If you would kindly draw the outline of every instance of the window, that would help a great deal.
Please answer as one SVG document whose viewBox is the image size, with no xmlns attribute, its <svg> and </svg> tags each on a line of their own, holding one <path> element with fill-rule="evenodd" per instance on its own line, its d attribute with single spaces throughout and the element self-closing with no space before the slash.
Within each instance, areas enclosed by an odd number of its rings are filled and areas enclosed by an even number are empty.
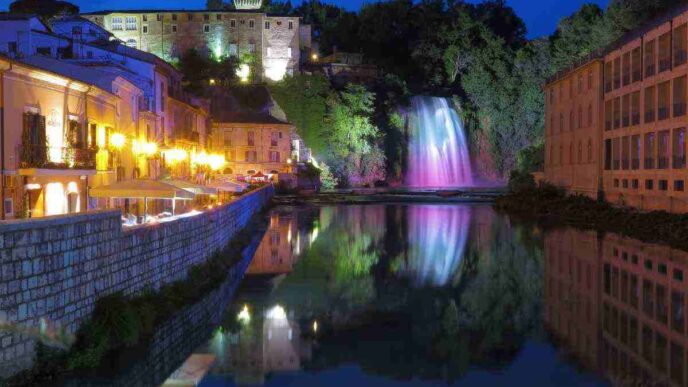
<svg viewBox="0 0 688 387">
<path fill-rule="evenodd" d="M 642 80 L 642 74 L 641 49 L 642 48 L 638 47 L 633 50 L 631 55 L 632 75 L 632 83 L 638 82 Z"/>
<path fill-rule="evenodd" d="M 613 112 L 614 122 L 614 129 L 617 129 L 621 127 L 621 98 L 619 97 L 615 99 L 614 100 Z"/>
<path fill-rule="evenodd" d="M 13 199 L 11 198 L 5 198 L 4 201 L 4 212 L 6 216 L 12 216 L 14 213 L 13 203 Z"/>
<path fill-rule="evenodd" d="M 686 167 L 686 149 L 685 136 L 686 132 L 685 128 L 673 129 L 672 149 L 673 163 L 673 168 L 677 169 L 681 169 Z"/>
<path fill-rule="evenodd" d="M 613 100 L 610 99 L 605 102 L 605 130 L 607 131 L 612 130 L 613 126 Z"/>
<path fill-rule="evenodd" d="M 604 68 L 604 75 L 605 83 L 604 88 L 605 92 L 611 92 L 613 83 L 612 84 L 613 74 L 613 66 L 612 62 L 606 62 Z"/>
<path fill-rule="evenodd" d="M 587 151 L 587 155 L 588 163 L 592 162 L 593 160 L 593 151 L 592 140 L 590 139 L 588 140 Z"/>
<path fill-rule="evenodd" d="M 669 154 L 670 139 L 669 130 L 660 131 L 658 139 L 659 139 L 658 144 L 658 169 L 667 169 L 669 166 L 669 159 L 670 155 Z"/>
<path fill-rule="evenodd" d="M 684 192 L 684 181 L 682 180 L 675 180 L 674 183 L 674 191 Z"/>
<path fill-rule="evenodd" d="M 189 13 L 187 13 L 187 21 L 192 21 L 193 19 L 193 14 Z"/>
<path fill-rule="evenodd" d="M 637 190 L 639 187 L 639 180 L 637 179 L 633 179 L 631 183 L 632 189 Z"/>
<path fill-rule="evenodd" d="M 236 28 L 236 19 L 230 19 L 230 28 Z"/>
<path fill-rule="evenodd" d="M 591 103 L 588 107 L 587 118 L 587 126 L 590 127 L 593 125 L 593 108 Z"/>
<path fill-rule="evenodd" d="M 622 136 L 621 144 L 622 148 L 621 150 L 622 164 L 621 168 L 624 170 L 628 170 L 630 166 L 630 157 L 629 153 L 630 139 L 628 136 L 624 136 L 623 138 Z"/>
<path fill-rule="evenodd" d="M 631 126 L 635 126 L 640 124 L 640 91 L 636 92 L 634 92 L 631 96 Z"/>
<path fill-rule="evenodd" d="M 623 86 L 628 86 L 631 82 L 631 54 L 632 53 L 628 52 L 623 55 L 622 62 L 622 82 Z"/>
<path fill-rule="evenodd" d="M 622 97 L 622 127 L 628 127 L 630 124 L 630 96 L 631 95 L 627 94 Z"/>
<path fill-rule="evenodd" d="M 205 33 L 209 33 L 210 31 L 210 25 L 206 24 L 203 27 L 204 34 Z"/>
<path fill-rule="evenodd" d="M 245 151 L 245 161 L 248 162 L 256 162 L 257 160 L 257 151 Z"/>
<path fill-rule="evenodd" d="M 255 51 L 255 44 L 251 43 L 249 43 L 247 47 L 248 52 L 250 53 L 254 53 Z"/>
<path fill-rule="evenodd" d="M 646 78 L 655 75 L 656 71 L 656 39 L 646 43 L 644 52 L 645 74 Z"/>
<path fill-rule="evenodd" d="M 137 46 L 137 41 L 134 39 L 128 39 L 126 42 L 126 46 L 133 48 L 136 48 Z"/>
<path fill-rule="evenodd" d="M 279 134 L 276 132 L 272 132 L 271 135 L 271 146 L 274 147 L 278 146 L 278 140 Z"/>
<path fill-rule="evenodd" d="M 658 120 L 664 120 L 670 118 L 670 109 L 669 105 L 670 101 L 670 82 L 668 81 L 662 83 L 658 85 L 658 97 L 657 102 L 658 110 Z"/>
<path fill-rule="evenodd" d="M 645 89 L 644 101 L 645 107 L 645 123 L 650 123 L 655 121 L 655 115 L 656 103 L 655 99 L 656 97 L 655 88 L 656 87 L 652 86 Z"/>
<path fill-rule="evenodd" d="M 645 136 L 644 149 L 645 147 L 645 158 L 644 169 L 655 169 L 655 157 L 656 147 L 655 142 L 656 142 L 654 133 L 646 133 Z"/>
<path fill-rule="evenodd" d="M 255 132 L 251 131 L 250 130 L 247 134 L 247 138 L 248 146 L 255 146 Z"/>
<path fill-rule="evenodd" d="M 612 168 L 612 143 L 611 139 L 605 139 L 604 157 L 605 163 L 605 170 L 611 170 Z"/>
<path fill-rule="evenodd" d="M 162 22 L 162 15 L 160 14 L 156 14 L 156 20 L 160 22 L 161 20 Z"/>
<path fill-rule="evenodd" d="M 636 170 L 640 169 L 641 147 L 641 142 L 640 135 L 633 135 L 631 138 L 631 169 Z"/>
<path fill-rule="evenodd" d="M 131 31 L 136 30 L 138 29 L 137 24 L 137 17 L 133 16 L 127 16 L 125 19 L 125 27 L 127 31 Z"/>
<path fill-rule="evenodd" d="M 222 19 L 222 14 L 218 14 L 220 13 L 216 14 L 216 19 L 217 21 L 221 21 Z"/>
<path fill-rule="evenodd" d="M 270 162 L 279 162 L 280 160 L 280 152 L 274 151 L 270 151 Z"/>
<path fill-rule="evenodd" d="M 270 21 L 265 21 L 265 29 L 268 30 L 269 30 L 271 25 Z"/>
<path fill-rule="evenodd" d="M 668 32 L 658 38 L 658 43 L 659 73 L 669 70 L 671 67 L 671 34 L 672 33 Z"/>
<path fill-rule="evenodd" d="M 669 181 L 661 179 L 663 180 L 658 180 L 658 189 L 662 191 L 667 191 L 668 189 L 668 182 Z"/>
<path fill-rule="evenodd" d="M 123 21 L 122 17 L 112 17 L 111 22 L 111 30 L 116 31 L 122 31 L 123 29 Z"/>
<path fill-rule="evenodd" d="M 289 20 L 291 21 L 288 21 L 288 29 L 291 30 L 293 29 L 293 21 Z"/>
<path fill-rule="evenodd" d="M 144 34 L 148 34 L 148 27 L 147 25 L 143 25 L 142 28 L 142 33 Z"/>
<path fill-rule="evenodd" d="M 231 43 L 229 46 L 229 55 L 232 56 L 238 56 L 238 47 L 236 43 Z"/>
<path fill-rule="evenodd" d="M 177 14 L 172 14 L 172 19 L 173 21 L 177 21 L 178 19 L 178 18 Z"/>
<path fill-rule="evenodd" d="M 208 21 L 210 20 L 210 16 L 209 14 L 205 14 L 203 15 L 204 21 Z"/>
<path fill-rule="evenodd" d="M 249 19 L 248 23 L 249 27 L 249 28 L 253 29 L 255 26 L 255 21 L 253 19 Z"/>
<path fill-rule="evenodd" d="M 673 34 L 674 66 L 679 66 L 685 64 L 688 58 L 686 54 L 687 46 L 687 38 L 688 28 L 686 24 L 684 24 L 674 29 Z"/>
<path fill-rule="evenodd" d="M 147 15 L 142 15 L 142 20 L 143 22 L 147 22 L 148 20 L 148 19 Z"/>
<path fill-rule="evenodd" d="M 175 24 L 171 25 L 172 34 L 173 33 L 177 33 L 178 29 L 177 25 Z"/>
<path fill-rule="evenodd" d="M 617 89 L 621 87 L 621 58 L 616 58 L 613 63 L 614 63 L 614 73 L 613 75 L 614 89 Z"/>
<path fill-rule="evenodd" d="M 677 78 L 673 81 L 673 117 L 678 117 L 686 115 L 686 76 L 681 77 Z"/>
<path fill-rule="evenodd" d="M 231 146 L 232 144 L 232 133 L 230 132 L 224 132 L 223 137 L 224 146 Z"/>
<path fill-rule="evenodd" d="M 654 188 L 654 181 L 652 179 L 649 179 L 645 180 L 645 189 L 648 190 L 653 190 Z"/>
<path fill-rule="evenodd" d="M 613 162 L 612 164 L 614 170 L 619 170 L 621 166 L 621 161 L 620 163 L 621 155 L 621 141 L 619 137 L 612 139 Z"/>
</svg>

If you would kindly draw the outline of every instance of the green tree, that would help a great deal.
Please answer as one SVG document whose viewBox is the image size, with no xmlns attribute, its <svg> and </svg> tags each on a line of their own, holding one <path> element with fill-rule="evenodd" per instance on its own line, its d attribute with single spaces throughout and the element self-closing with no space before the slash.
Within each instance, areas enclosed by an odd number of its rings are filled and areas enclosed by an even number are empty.
<svg viewBox="0 0 688 387">
<path fill-rule="evenodd" d="M 79 7 L 71 3 L 65 1 L 51 0 L 19 0 L 11 3 L 9 7 L 10 13 L 25 14 L 34 14 L 46 17 L 52 17 L 58 15 L 74 15 L 79 13 Z"/>
</svg>

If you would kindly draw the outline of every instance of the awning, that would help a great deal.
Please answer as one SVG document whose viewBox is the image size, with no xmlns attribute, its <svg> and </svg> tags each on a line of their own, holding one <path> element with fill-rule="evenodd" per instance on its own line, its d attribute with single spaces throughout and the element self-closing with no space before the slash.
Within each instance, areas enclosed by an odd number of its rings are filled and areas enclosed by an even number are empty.
<svg viewBox="0 0 688 387">
<path fill-rule="evenodd" d="M 93 188 L 90 189 L 89 196 L 103 198 L 140 198 L 163 199 L 192 200 L 195 197 L 193 193 L 164 182 L 147 179 L 135 179 L 115 183 L 110 185 Z"/>
<path fill-rule="evenodd" d="M 210 187 L 217 189 L 218 191 L 237 192 L 243 192 L 247 188 L 246 184 L 224 180 L 216 179 L 207 185 Z"/>
<path fill-rule="evenodd" d="M 217 195 L 217 189 L 210 187 L 197 184 L 188 181 L 180 180 L 162 180 L 162 182 L 172 185 L 176 187 L 192 193 L 196 195 L 202 195 L 200 194 L 211 195 Z"/>
</svg>

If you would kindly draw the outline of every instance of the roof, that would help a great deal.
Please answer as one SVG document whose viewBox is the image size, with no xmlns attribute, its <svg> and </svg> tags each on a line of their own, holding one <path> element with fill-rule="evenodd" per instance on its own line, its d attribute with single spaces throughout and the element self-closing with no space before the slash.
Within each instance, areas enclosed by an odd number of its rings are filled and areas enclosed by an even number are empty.
<svg viewBox="0 0 688 387">
<path fill-rule="evenodd" d="M 231 13 L 240 14 L 240 13 L 247 14 L 260 14 L 275 17 L 287 17 L 300 18 L 299 16 L 295 16 L 265 13 L 259 10 L 236 10 L 216 9 L 212 10 L 206 9 L 147 9 L 130 9 L 108 10 L 97 11 L 85 13 L 81 15 L 90 16 L 101 16 L 118 13 L 119 14 L 137 14 L 174 13 L 222 13 L 233 14 Z"/>
<path fill-rule="evenodd" d="M 26 57 L 17 60 L 20 62 L 44 70 L 83 82 L 97 87 L 108 92 L 112 93 L 112 83 L 119 77 L 118 75 L 78 65 L 72 64 L 45 56 L 38 55 Z"/>
<path fill-rule="evenodd" d="M 89 191 L 89 195 L 93 197 L 116 198 L 151 198 L 170 199 L 191 200 L 194 198 L 194 194 L 186 190 L 174 186 L 165 182 L 147 179 L 137 179 L 133 180 L 121 181 L 106 186 L 102 186 L 93 188 Z"/>
<path fill-rule="evenodd" d="M 222 123 L 235 123 L 258 124 L 292 125 L 291 123 L 280 120 L 266 113 L 245 111 L 222 111 L 212 117 L 214 121 Z"/>
</svg>

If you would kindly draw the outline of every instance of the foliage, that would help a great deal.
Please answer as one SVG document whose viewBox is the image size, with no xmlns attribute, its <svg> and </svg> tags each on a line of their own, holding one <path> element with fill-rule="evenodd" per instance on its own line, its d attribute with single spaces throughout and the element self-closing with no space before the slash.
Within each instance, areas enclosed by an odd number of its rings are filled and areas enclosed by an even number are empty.
<svg viewBox="0 0 688 387">
<path fill-rule="evenodd" d="M 533 176 L 531 173 L 518 170 L 513 170 L 510 175 L 509 179 L 508 186 L 510 192 L 521 192 L 530 190 L 535 188 L 536 184 Z"/>
<path fill-rule="evenodd" d="M 79 7 L 67 1 L 49 0 L 19 0 L 11 3 L 9 7 L 10 13 L 21 14 L 35 14 L 44 17 L 52 17 L 58 15 L 74 15 L 79 13 Z"/>
<path fill-rule="evenodd" d="M 178 68 L 183 74 L 184 87 L 186 91 L 199 95 L 204 95 L 206 92 L 211 79 L 218 85 L 228 85 L 237 82 L 236 72 L 241 60 L 233 56 L 225 56 L 218 58 L 201 55 L 196 49 L 190 49 L 181 56 L 176 64 Z"/>
<path fill-rule="evenodd" d="M 517 154 L 517 169 L 523 172 L 539 172 L 544 171 L 544 143 L 539 143 L 523 149 Z"/>
<path fill-rule="evenodd" d="M 320 185 L 321 189 L 328 190 L 332 190 L 336 188 L 339 183 L 338 179 L 333 175 L 328 165 L 324 163 L 320 163 Z"/>
</svg>

